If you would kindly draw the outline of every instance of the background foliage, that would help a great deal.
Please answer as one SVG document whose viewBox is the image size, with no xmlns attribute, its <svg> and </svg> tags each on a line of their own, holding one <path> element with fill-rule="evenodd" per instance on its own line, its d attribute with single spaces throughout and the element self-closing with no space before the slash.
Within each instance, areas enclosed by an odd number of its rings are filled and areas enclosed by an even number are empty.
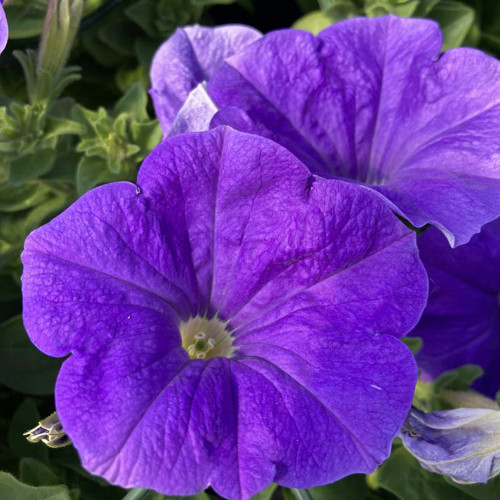
<svg viewBox="0 0 500 500">
<path fill-rule="evenodd" d="M 152 492 L 127 492 L 87 473 L 80 467 L 76 451 L 70 447 L 55 450 L 28 443 L 21 434 L 54 410 L 53 387 L 62 360 L 45 357 L 32 346 L 25 333 L 21 318 L 20 276 L 22 271 L 19 256 L 27 234 L 59 213 L 80 195 L 96 185 L 117 180 L 134 180 L 141 161 L 162 137 L 147 94 L 149 65 L 154 51 L 179 26 L 197 22 L 207 25 L 234 23 L 249 24 L 263 31 L 292 26 L 316 33 L 325 27 L 348 17 L 394 14 L 401 16 L 428 17 L 438 21 L 444 34 L 446 48 L 464 45 L 477 47 L 495 56 L 500 56 L 500 2 L 492 0 L 95 0 L 86 0 L 83 17 L 67 68 L 57 81 L 38 78 L 33 68 L 48 0 L 7 0 L 5 5 L 10 27 L 10 42 L 0 60 L 0 471 L 0 500 L 30 500 L 53 499 L 110 500 L 137 497 L 159 500 L 165 497 Z M 487 485 L 471 486 L 459 485 L 422 469 L 396 440 L 392 456 L 371 476 L 354 475 L 331 485 L 304 491 L 272 487 L 256 497 L 260 500 L 278 499 L 327 500 L 345 499 L 458 500 L 491 500 L 500 498 L 500 479 Z M 427 410 L 450 407 L 450 391 L 465 390 L 479 373 L 477 368 L 465 367 L 455 372 L 446 374 L 433 384 L 418 384 L 415 404 Z M 212 491 L 191 498 L 198 500 L 218 498 Z"/>
</svg>

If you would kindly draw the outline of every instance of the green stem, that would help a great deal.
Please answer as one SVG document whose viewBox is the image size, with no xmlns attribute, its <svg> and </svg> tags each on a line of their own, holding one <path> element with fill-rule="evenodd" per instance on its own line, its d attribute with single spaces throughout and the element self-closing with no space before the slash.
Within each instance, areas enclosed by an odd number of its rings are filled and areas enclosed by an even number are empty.
<svg viewBox="0 0 500 500">
<path fill-rule="evenodd" d="M 146 496 L 149 492 L 149 490 L 145 489 L 131 489 L 123 498 L 122 500 L 139 500 L 145 498 Z"/>
<path fill-rule="evenodd" d="M 290 488 L 290 492 L 292 493 L 296 500 L 312 500 L 312 498 L 308 491 L 294 488 Z"/>
</svg>

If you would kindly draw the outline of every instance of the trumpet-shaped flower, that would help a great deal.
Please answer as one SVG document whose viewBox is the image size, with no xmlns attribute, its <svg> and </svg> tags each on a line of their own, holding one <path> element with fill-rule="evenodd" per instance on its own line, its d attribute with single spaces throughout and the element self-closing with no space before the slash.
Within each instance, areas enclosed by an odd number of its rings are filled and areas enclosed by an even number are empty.
<svg viewBox="0 0 500 500">
<path fill-rule="evenodd" d="M 500 474 L 500 413 L 499 409 L 465 408 L 425 413 L 413 407 L 404 425 L 401 434 L 402 441 L 406 449 L 419 460 L 420 464 L 427 470 L 448 476 L 458 483 L 484 483 Z"/>
<path fill-rule="evenodd" d="M 229 57 L 240 51 L 261 36 L 260 32 L 250 27 L 235 25 L 220 26 L 215 28 L 208 28 L 196 25 L 183 28 L 179 28 L 158 50 L 152 62 L 151 73 L 152 88 L 151 93 L 158 118 L 165 136 L 170 133 L 170 129 L 178 112 L 188 97 L 189 93 L 199 84 L 209 79 L 218 67 Z"/>
<path fill-rule="evenodd" d="M 8 25 L 6 16 L 2 5 L 4 0 L 0 0 L 0 53 L 4 50 L 8 40 Z"/>
<path fill-rule="evenodd" d="M 432 223 L 444 233 L 452 246 L 464 244 L 484 225 L 500 216 L 500 62 L 480 51 L 467 48 L 452 49 L 440 54 L 442 39 L 437 23 L 420 19 L 405 19 L 390 16 L 376 19 L 361 18 L 344 21 L 324 30 L 317 36 L 297 30 L 281 30 L 267 34 L 226 60 L 213 73 L 206 76 L 209 94 L 219 109 L 211 126 L 224 124 L 273 139 L 293 152 L 316 174 L 348 178 L 367 185 L 386 199 L 390 206 L 416 226 Z M 165 65 L 153 64 L 153 77 L 174 86 L 188 79 Z M 212 37 L 207 53 L 217 52 L 218 40 Z M 168 108 L 157 100 L 156 109 L 160 117 Z"/>
<path fill-rule="evenodd" d="M 443 236 L 434 228 L 426 230 L 418 239 L 420 254 L 429 276 L 430 284 L 429 301 L 422 318 L 412 334 L 423 338 L 423 347 L 418 356 L 419 365 L 431 376 L 437 376 L 443 372 L 470 363 L 480 365 L 485 373 L 473 386 L 491 397 L 500 389 L 500 311 L 498 299 L 500 295 L 500 218 L 488 225 L 467 244 L 455 249 L 450 248 Z"/>
<path fill-rule="evenodd" d="M 173 495 L 192 495 L 211 485 L 222 496 L 233 499 L 248 498 L 274 481 L 293 488 L 324 484 L 355 472 L 370 472 L 389 455 L 390 446 L 409 410 L 416 380 L 416 367 L 410 351 L 397 338 L 412 329 L 426 304 L 427 282 L 413 233 L 400 223 L 380 198 L 356 184 L 315 178 L 292 154 L 272 141 L 221 127 L 208 132 L 178 135 L 163 142 L 149 155 L 139 173 L 138 184 L 116 183 L 93 189 L 53 221 L 29 235 L 23 255 L 23 306 L 26 329 L 37 347 L 51 356 L 71 356 L 64 362 L 55 387 L 58 417 L 88 470 L 124 487 L 140 486 Z"/>
</svg>

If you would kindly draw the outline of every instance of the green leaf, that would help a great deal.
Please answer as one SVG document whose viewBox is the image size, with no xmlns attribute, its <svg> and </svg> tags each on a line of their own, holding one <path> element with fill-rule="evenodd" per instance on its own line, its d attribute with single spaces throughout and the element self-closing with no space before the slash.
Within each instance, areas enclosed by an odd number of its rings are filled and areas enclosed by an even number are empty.
<svg viewBox="0 0 500 500">
<path fill-rule="evenodd" d="M 149 490 L 135 489 L 130 491 L 123 498 L 123 500 L 211 500 L 207 493 L 203 492 L 196 495 L 190 496 L 165 496 L 159 493 Z"/>
<path fill-rule="evenodd" d="M 443 50 L 459 46 L 463 43 L 474 23 L 475 17 L 475 10 L 461 2 L 452 0 L 441 0 L 430 12 L 428 16 L 438 22 L 442 31 L 444 39 Z"/>
<path fill-rule="evenodd" d="M 145 31 L 147 35 L 153 38 L 159 36 L 158 30 L 156 27 L 156 8 L 157 0 L 139 0 L 123 11 L 127 17 Z"/>
<path fill-rule="evenodd" d="M 448 478 L 446 478 L 446 481 L 458 490 L 465 493 L 469 495 L 470 498 L 477 500 L 498 500 L 500 497 L 500 476 L 497 476 L 496 478 L 490 481 L 486 484 L 472 484 L 470 485 L 454 483 Z M 457 500 L 454 497 L 453 500 Z"/>
<path fill-rule="evenodd" d="M 342 20 L 358 16 L 361 14 L 358 8 L 352 0 L 331 0 L 328 5 L 328 7 L 323 10 L 314 11 L 300 18 L 293 24 L 292 28 L 308 31 L 314 34 L 316 34 L 335 23 Z"/>
<path fill-rule="evenodd" d="M 323 11 L 318 10 L 307 14 L 297 20 L 292 26 L 292 28 L 307 31 L 316 35 L 324 29 L 330 26 L 335 22 L 327 13 Z"/>
<path fill-rule="evenodd" d="M 24 220 L 23 224 L 25 233 L 28 234 L 33 230 L 39 227 L 40 225 L 59 213 L 69 204 L 70 197 L 70 193 L 61 193 L 60 195 L 54 196 L 42 203 L 32 210 Z"/>
<path fill-rule="evenodd" d="M 259 493 L 253 496 L 252 496 L 250 500 L 271 500 L 272 497 L 277 488 L 277 484 L 271 483 L 266 489 Z"/>
<path fill-rule="evenodd" d="M 418 353 L 421 349 L 423 344 L 423 342 L 422 338 L 418 337 L 404 337 L 400 339 L 411 351 L 414 356 L 418 354 Z"/>
<path fill-rule="evenodd" d="M 42 182 L 36 181 L 37 182 L 28 183 L 18 187 L 5 187 L 0 190 L 0 212 L 13 212 L 25 210 L 37 206 L 48 198 L 50 191 L 49 187 Z"/>
<path fill-rule="evenodd" d="M 365 0 L 365 5 L 366 15 L 370 17 L 375 17 L 391 13 L 401 17 L 411 17 L 419 6 L 420 0 Z"/>
<path fill-rule="evenodd" d="M 48 466 L 33 458 L 26 457 L 21 459 L 20 464 L 20 480 L 25 483 L 34 486 L 49 486 L 61 484 L 61 480 Z"/>
<path fill-rule="evenodd" d="M 33 487 L 24 484 L 15 479 L 12 475 L 0 471 L 0 499 L 11 500 L 71 500 L 70 491 L 64 486 Z"/>
<path fill-rule="evenodd" d="M 0 275 L 0 305 L 6 302 L 10 302 L 15 300 L 19 300 L 21 296 L 20 293 L 21 293 L 20 288 L 17 284 L 14 278 L 8 274 Z M 12 315 L 9 307 L 8 315 L 3 319 L 7 319 L 7 318 Z"/>
<path fill-rule="evenodd" d="M 117 115 L 124 113 L 139 121 L 145 121 L 150 119 L 146 110 L 148 102 L 148 98 L 146 92 L 140 83 L 133 84 L 119 101 L 115 104 L 114 110 Z"/>
<path fill-rule="evenodd" d="M 312 488 L 308 490 L 313 500 L 329 500 L 364 499 L 368 491 L 368 484 L 367 486 L 365 475 L 357 474 L 347 477 L 332 484 L 316 488 Z"/>
<path fill-rule="evenodd" d="M 53 393 L 55 381 L 62 360 L 49 357 L 41 353 L 30 341 L 23 326 L 21 315 L 0 324 L 0 382 L 10 388 L 27 394 L 42 395 L 49 395 Z"/>
<path fill-rule="evenodd" d="M 35 403 L 33 399 L 27 397 L 20 405 L 13 414 L 10 424 L 8 434 L 8 443 L 10 448 L 19 458 L 30 457 L 45 463 L 49 462 L 49 449 L 45 446 L 28 442 L 23 434 L 37 425 L 41 418 Z"/>
<path fill-rule="evenodd" d="M 420 0 L 419 4 L 417 8 L 413 14 L 414 17 L 426 17 L 435 5 L 436 5 L 442 0 Z"/>
<path fill-rule="evenodd" d="M 44 131 L 44 138 L 50 138 L 62 135 L 80 135 L 86 132 L 86 128 L 78 122 L 66 119 L 51 117 L 47 117 L 46 121 L 46 125 Z"/>
<path fill-rule="evenodd" d="M 41 33 L 47 7 L 50 0 L 40 0 L 36 1 L 30 0 L 23 0 L 16 2 L 6 2 L 5 9 L 9 24 L 9 39 L 22 39 L 37 36 Z"/>
<path fill-rule="evenodd" d="M 448 371 L 442 374 L 435 382 L 435 390 L 438 392 L 444 389 L 453 390 L 464 390 L 469 388 L 475 380 L 483 374 L 483 370 L 479 365 L 465 365 L 453 370 Z"/>
<path fill-rule="evenodd" d="M 99 157 L 83 157 L 78 165 L 77 174 L 77 191 L 80 196 L 90 189 L 98 185 L 117 180 L 108 169 L 106 160 Z"/>
<path fill-rule="evenodd" d="M 49 172 L 53 167 L 56 157 L 56 151 L 53 149 L 44 149 L 20 157 L 12 161 L 10 167 L 10 173 L 9 180 L 10 184 L 15 186 L 39 177 Z"/>
<path fill-rule="evenodd" d="M 381 489 L 386 490 L 393 494 L 401 500 L 443 500 L 447 499 L 460 500 L 471 500 L 472 497 L 446 481 L 444 477 L 427 471 L 421 467 L 417 460 L 406 451 L 403 447 L 400 447 L 394 451 L 388 460 L 381 465 L 376 474 L 377 478 L 377 483 Z"/>
<path fill-rule="evenodd" d="M 140 147 L 141 155 L 141 159 L 145 157 L 153 148 L 159 144 L 162 138 L 162 132 L 160 124 L 157 120 L 153 120 L 144 123 L 140 123 L 133 121 L 130 126 L 131 137 L 135 144 Z"/>
</svg>

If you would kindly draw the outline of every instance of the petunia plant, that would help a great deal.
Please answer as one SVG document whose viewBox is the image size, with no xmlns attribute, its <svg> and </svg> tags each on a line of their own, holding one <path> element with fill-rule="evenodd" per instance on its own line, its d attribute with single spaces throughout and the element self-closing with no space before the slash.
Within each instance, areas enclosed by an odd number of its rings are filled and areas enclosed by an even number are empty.
<svg viewBox="0 0 500 500">
<path fill-rule="evenodd" d="M 369 473 L 389 455 L 391 443 L 409 410 L 416 379 L 416 367 L 409 349 L 395 338 L 407 333 L 419 319 L 427 294 L 427 279 L 417 255 L 414 233 L 405 228 L 377 196 L 351 183 L 314 177 L 294 156 L 272 141 L 219 127 L 211 132 L 175 136 L 156 148 L 142 167 L 136 184 L 114 183 L 89 192 L 66 211 L 28 238 L 23 255 L 24 321 L 31 339 L 46 355 L 71 357 L 63 364 L 56 386 L 56 405 L 62 425 L 75 445 L 87 469 L 125 487 L 138 486 L 173 495 L 192 495 L 210 486 L 224 498 L 245 499 L 274 483 L 302 488 L 329 483 L 353 473 Z"/>
<path fill-rule="evenodd" d="M 375 19 L 356 19 L 345 21 L 323 31 L 317 37 L 297 30 L 279 31 L 268 35 L 224 62 L 208 82 L 208 92 L 220 110 L 213 119 L 216 125 L 223 123 L 272 138 L 291 150 L 314 172 L 321 175 L 348 178 L 367 185 L 386 199 L 391 207 L 417 227 L 430 223 L 442 230 L 452 246 L 464 244 L 486 223 L 496 218 L 500 210 L 499 171 L 497 161 L 500 86 L 496 77 L 500 68 L 498 61 L 478 51 L 463 48 L 453 49 L 440 55 L 442 40 L 437 24 L 422 20 L 406 20 L 389 16 Z"/>
<path fill-rule="evenodd" d="M 480 0 L 295 0 L 273 4 L 259 0 L 0 0 L 0 499 L 117 500 L 336 500 L 497 499 L 500 495 L 499 341 L 497 271 L 500 211 L 500 112 L 498 7 Z"/>
</svg>

